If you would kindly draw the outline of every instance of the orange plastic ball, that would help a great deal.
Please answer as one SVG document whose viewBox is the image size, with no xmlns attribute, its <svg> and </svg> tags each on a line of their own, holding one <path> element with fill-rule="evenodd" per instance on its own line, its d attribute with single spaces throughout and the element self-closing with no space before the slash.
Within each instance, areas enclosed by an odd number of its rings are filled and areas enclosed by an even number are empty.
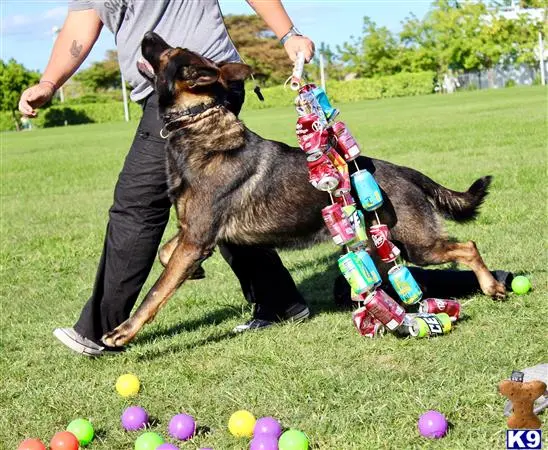
<svg viewBox="0 0 548 450">
<path fill-rule="evenodd" d="M 51 450 L 78 450 L 79 446 L 79 441 L 73 433 L 66 431 L 62 432 L 59 432 L 55 434 L 50 442 L 50 446 Z"/>
<path fill-rule="evenodd" d="M 46 450 L 45 446 L 40 440 L 36 439 L 24 439 L 26 440 L 22 441 L 17 450 Z"/>
</svg>

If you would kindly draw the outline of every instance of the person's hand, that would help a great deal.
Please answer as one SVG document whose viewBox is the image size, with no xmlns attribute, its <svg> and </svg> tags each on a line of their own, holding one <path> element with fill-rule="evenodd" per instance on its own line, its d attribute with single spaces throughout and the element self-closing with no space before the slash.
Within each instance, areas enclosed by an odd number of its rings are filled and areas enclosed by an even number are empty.
<svg viewBox="0 0 548 450">
<path fill-rule="evenodd" d="M 18 103 L 19 110 L 24 116 L 31 117 L 36 117 L 37 113 L 35 109 L 40 107 L 49 101 L 55 93 L 55 89 L 52 83 L 46 82 L 40 82 L 40 83 L 30 87 L 23 92 L 20 98 L 19 105 Z"/>
<path fill-rule="evenodd" d="M 298 53 L 303 52 L 305 59 L 307 63 L 312 59 L 314 55 L 315 47 L 313 41 L 308 38 L 304 36 L 291 36 L 284 44 L 285 49 L 290 59 L 295 62 Z"/>
</svg>

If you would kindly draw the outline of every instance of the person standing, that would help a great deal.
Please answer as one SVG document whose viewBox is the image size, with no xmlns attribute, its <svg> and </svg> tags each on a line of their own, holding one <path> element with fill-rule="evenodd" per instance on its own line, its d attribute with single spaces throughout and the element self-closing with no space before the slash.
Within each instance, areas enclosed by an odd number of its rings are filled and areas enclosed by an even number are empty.
<svg viewBox="0 0 548 450">
<path fill-rule="evenodd" d="M 161 239 L 168 221 L 171 204 L 167 194 L 164 142 L 159 133 L 163 125 L 158 115 L 158 100 L 151 86 L 139 73 L 135 65 L 140 56 L 141 41 L 146 31 L 154 31 L 172 46 L 185 47 L 217 62 L 236 62 L 241 60 L 225 26 L 218 2 L 214 0 L 160 0 L 150 1 L 126 0 L 69 0 L 68 14 L 52 51 L 49 62 L 39 83 L 23 92 L 19 103 L 20 112 L 29 118 L 37 115 L 36 109 L 45 104 L 83 63 L 105 26 L 115 35 L 120 68 L 125 78 L 132 86 L 131 99 L 142 104 L 143 114 L 116 185 L 102 252 L 92 293 L 74 327 L 54 329 L 54 336 L 71 350 L 89 356 L 97 356 L 118 350 L 105 347 L 100 338 L 127 319 L 151 270 Z M 245 298 L 254 304 L 252 320 L 235 328 L 238 332 L 263 328 L 283 320 L 303 320 L 310 315 L 308 307 L 276 252 L 272 248 L 240 246 L 225 244 L 219 246 L 221 253 L 239 279 Z M 290 59 L 294 61 L 298 52 L 303 52 L 308 62 L 314 54 L 314 43 L 297 31 L 280 1 L 247 0 L 251 6 L 280 40 Z M 244 98 L 243 82 L 229 101 L 229 107 L 236 115 L 240 111 Z"/>
</svg>

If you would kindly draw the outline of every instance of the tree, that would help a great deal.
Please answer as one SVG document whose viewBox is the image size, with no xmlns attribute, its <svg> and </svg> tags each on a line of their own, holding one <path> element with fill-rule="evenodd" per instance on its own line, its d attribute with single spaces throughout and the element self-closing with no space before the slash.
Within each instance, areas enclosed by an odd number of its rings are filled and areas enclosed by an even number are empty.
<svg viewBox="0 0 548 450">
<path fill-rule="evenodd" d="M 28 70 L 22 65 L 18 63 L 14 59 L 10 59 L 7 64 L 0 58 L 0 90 L 2 94 L 0 101 L 0 109 L 11 112 L 16 128 L 19 132 L 19 120 L 17 112 L 19 99 L 22 92 L 27 88 L 35 84 L 39 81 L 40 75 L 38 72 Z"/>
<path fill-rule="evenodd" d="M 394 35 L 385 27 L 378 27 L 376 23 L 366 16 L 363 20 L 363 26 L 362 35 L 351 43 L 344 43 L 342 47 L 337 46 L 337 50 L 340 54 L 341 59 L 349 70 L 355 72 L 361 77 L 371 77 L 377 75 L 387 75 L 396 73 L 401 71 L 402 69 L 397 57 L 399 51 L 398 46 L 398 42 Z"/>
<path fill-rule="evenodd" d="M 516 2 L 518 6 L 525 9 L 530 8 L 546 8 L 546 0 L 521 0 L 517 1 L 513 0 L 491 0 L 491 4 L 496 7 L 512 7 Z"/>
<path fill-rule="evenodd" d="M 320 80 L 320 66 L 319 55 L 323 54 L 324 70 L 327 78 L 334 80 L 343 80 L 346 72 L 344 65 L 340 58 L 339 54 L 331 49 L 329 45 L 322 42 L 317 46 L 315 55 L 310 65 L 305 66 L 306 76 L 313 80 Z"/>
<path fill-rule="evenodd" d="M 480 2 L 471 2 L 461 3 L 455 8 L 455 2 L 444 0 L 437 0 L 423 21 L 413 17 L 407 19 L 400 34 L 400 38 L 406 49 L 404 53 L 406 63 L 415 68 L 434 70 L 441 74 L 449 70 L 477 70 L 490 69 L 502 62 L 527 62 L 531 60 L 535 40 L 537 25 L 524 18 L 517 20 L 509 20 L 499 15 L 497 10 L 488 10 L 485 4 Z"/>
<path fill-rule="evenodd" d="M 253 68 L 255 77 L 261 80 L 263 84 L 268 85 L 283 83 L 291 73 L 293 66 L 284 49 L 280 44 L 276 37 L 268 28 L 262 19 L 255 15 L 229 15 L 225 17 L 225 23 L 232 39 L 244 61 Z"/>
<path fill-rule="evenodd" d="M 75 75 L 74 79 L 88 89 L 92 90 L 94 92 L 121 88 L 121 77 L 116 50 L 108 50 L 104 61 L 93 63 L 90 68 L 81 71 Z"/>
</svg>

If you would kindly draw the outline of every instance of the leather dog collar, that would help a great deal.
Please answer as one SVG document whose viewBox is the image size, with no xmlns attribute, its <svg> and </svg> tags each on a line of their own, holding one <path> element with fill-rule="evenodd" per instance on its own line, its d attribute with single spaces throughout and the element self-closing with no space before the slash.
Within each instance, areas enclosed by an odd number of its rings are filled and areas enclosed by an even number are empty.
<svg viewBox="0 0 548 450">
<path fill-rule="evenodd" d="M 163 117 L 164 121 L 167 121 L 164 126 L 160 131 L 160 136 L 165 139 L 167 138 L 180 127 L 176 125 L 190 117 L 193 117 L 202 113 L 210 109 L 217 108 L 223 105 L 215 101 L 207 104 L 202 104 L 198 105 L 185 109 L 175 111 L 171 113 L 165 114 Z"/>
</svg>

